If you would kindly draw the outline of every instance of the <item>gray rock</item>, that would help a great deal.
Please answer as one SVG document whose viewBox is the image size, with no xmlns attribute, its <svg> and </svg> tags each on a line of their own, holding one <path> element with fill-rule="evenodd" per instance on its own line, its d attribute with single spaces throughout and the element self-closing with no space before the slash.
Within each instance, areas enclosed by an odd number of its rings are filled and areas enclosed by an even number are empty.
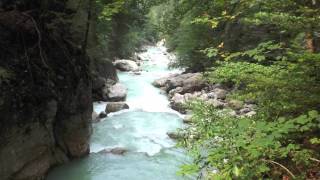
<svg viewBox="0 0 320 180">
<path fill-rule="evenodd" d="M 240 115 L 242 115 L 248 113 L 252 111 L 252 109 L 246 107 L 244 108 L 239 110 Z"/>
<path fill-rule="evenodd" d="M 131 60 L 116 60 L 114 63 L 115 67 L 121 71 L 137 71 L 139 68 L 136 62 Z"/>
<path fill-rule="evenodd" d="M 177 103 L 181 103 L 181 104 L 185 103 L 185 96 L 178 93 L 175 93 L 172 99 L 171 100 L 172 102 Z"/>
<path fill-rule="evenodd" d="M 202 74 L 198 73 L 194 73 L 193 75 L 188 78 L 182 80 L 182 83 L 183 93 L 192 92 L 201 90 L 206 86 L 206 82 L 203 79 Z"/>
<path fill-rule="evenodd" d="M 179 139 L 183 138 L 183 134 L 182 134 L 178 132 L 168 132 L 167 135 L 172 139 L 176 139 L 174 140 Z"/>
<path fill-rule="evenodd" d="M 211 92 L 207 94 L 208 98 L 210 99 L 214 99 L 216 96 L 217 95 L 213 92 Z"/>
<path fill-rule="evenodd" d="M 118 155 L 123 155 L 129 150 L 122 148 L 114 148 L 113 150 L 112 148 L 110 152 L 113 154 Z"/>
<path fill-rule="evenodd" d="M 207 102 L 212 105 L 216 108 L 221 109 L 225 108 L 226 105 L 227 104 L 216 99 L 209 99 Z"/>
<path fill-rule="evenodd" d="M 187 124 L 193 123 L 192 122 L 192 115 L 188 114 L 190 115 L 186 115 L 183 119 L 183 122 Z"/>
<path fill-rule="evenodd" d="M 118 101 L 124 101 L 126 99 L 127 93 L 127 89 L 124 85 L 120 83 L 116 83 L 116 84 L 110 87 L 106 87 L 104 90 L 104 95 L 106 100 L 109 101 L 113 102 Z"/>
<path fill-rule="evenodd" d="M 230 116 L 237 117 L 237 115 L 236 111 L 232 111 L 234 110 L 228 112 L 228 113 Z"/>
<path fill-rule="evenodd" d="M 164 87 L 165 87 L 168 80 L 175 77 L 179 75 L 180 74 L 173 74 L 169 75 L 169 76 L 158 79 L 153 82 L 152 85 L 159 88 Z"/>
<path fill-rule="evenodd" d="M 170 99 L 170 104 L 171 108 L 183 114 L 186 113 L 186 109 L 184 105 L 185 101 L 185 96 L 178 93 L 177 92 L 171 100 Z"/>
<path fill-rule="evenodd" d="M 166 76 L 165 78 L 161 78 L 156 80 L 151 84 L 154 86 L 160 88 L 160 87 L 164 87 L 167 80 L 168 80 Z"/>
<path fill-rule="evenodd" d="M 226 90 L 218 88 L 217 88 L 213 90 L 214 93 L 216 98 L 219 99 L 225 99 L 228 92 Z"/>
<path fill-rule="evenodd" d="M 247 113 L 244 115 L 247 117 L 252 117 L 256 115 L 256 112 L 255 111 L 251 111 Z"/>
<path fill-rule="evenodd" d="M 111 102 L 107 104 L 105 112 L 108 114 L 114 112 L 121 111 L 119 110 L 129 109 L 129 106 L 124 102 Z"/>
<path fill-rule="evenodd" d="M 118 147 L 117 148 L 109 149 L 105 149 L 101 151 L 97 152 L 100 153 L 110 153 L 116 155 L 123 155 L 128 152 L 128 150 L 124 148 Z"/>
<path fill-rule="evenodd" d="M 178 87 L 182 87 L 183 89 L 183 93 L 188 93 L 200 90 L 205 86 L 205 82 L 203 81 L 202 74 L 200 73 L 186 73 L 188 74 L 183 74 L 172 77 L 170 77 L 166 83 L 167 91 L 167 92 L 173 89 Z"/>
<path fill-rule="evenodd" d="M 177 88 L 170 90 L 169 94 L 168 92 L 169 97 L 173 97 L 176 93 L 182 93 L 183 92 L 183 88 L 181 87 L 177 87 Z"/>
</svg>

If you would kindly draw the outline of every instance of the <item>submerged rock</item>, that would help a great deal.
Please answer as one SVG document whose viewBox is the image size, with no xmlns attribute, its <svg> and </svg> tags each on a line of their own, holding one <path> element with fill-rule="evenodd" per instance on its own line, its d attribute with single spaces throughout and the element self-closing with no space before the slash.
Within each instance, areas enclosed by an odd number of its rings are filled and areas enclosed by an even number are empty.
<svg viewBox="0 0 320 180">
<path fill-rule="evenodd" d="M 109 149 L 105 149 L 101 151 L 97 152 L 100 153 L 110 153 L 116 155 L 123 155 L 128 152 L 128 150 L 124 148 L 118 147 L 117 148 Z"/>
<path fill-rule="evenodd" d="M 114 63 L 115 67 L 121 71 L 135 71 L 139 70 L 139 68 L 136 62 L 131 60 L 116 60 Z"/>
<path fill-rule="evenodd" d="M 111 102 L 107 104 L 105 112 L 108 114 L 113 112 L 117 112 L 121 110 L 128 109 L 129 109 L 129 106 L 124 102 Z"/>
</svg>

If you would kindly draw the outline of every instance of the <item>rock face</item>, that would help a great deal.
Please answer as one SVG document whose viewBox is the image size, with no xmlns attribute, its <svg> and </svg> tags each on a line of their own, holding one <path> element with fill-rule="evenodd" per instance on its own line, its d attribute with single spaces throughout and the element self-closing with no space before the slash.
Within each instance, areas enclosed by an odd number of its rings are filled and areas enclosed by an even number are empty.
<svg viewBox="0 0 320 180">
<path fill-rule="evenodd" d="M 112 86 L 118 82 L 118 78 L 116 72 L 116 70 L 112 63 L 106 59 L 100 58 L 98 57 L 91 61 L 91 70 L 93 79 L 92 80 L 93 84 L 92 86 L 93 100 L 96 101 L 107 101 L 106 97 L 105 90 Z"/>
<path fill-rule="evenodd" d="M 0 139 L 0 180 L 45 179 L 48 169 L 54 166 L 65 162 L 73 158 L 78 158 L 89 153 L 89 139 L 91 132 L 92 99 L 92 84 L 90 72 L 90 57 L 86 51 L 93 47 L 94 32 L 93 0 L 67 0 L 63 1 L 49 0 L 29 0 L 9 1 L 0 1 Z M 95 85 L 100 87 L 100 81 Z"/>
<path fill-rule="evenodd" d="M 139 68 L 136 62 L 131 60 L 116 60 L 114 63 L 115 67 L 121 71 L 138 71 L 139 69 Z"/>
<path fill-rule="evenodd" d="M 115 112 L 126 109 L 129 109 L 129 106 L 124 102 L 111 102 L 107 104 L 105 112 L 108 114 L 109 113 Z"/>
</svg>

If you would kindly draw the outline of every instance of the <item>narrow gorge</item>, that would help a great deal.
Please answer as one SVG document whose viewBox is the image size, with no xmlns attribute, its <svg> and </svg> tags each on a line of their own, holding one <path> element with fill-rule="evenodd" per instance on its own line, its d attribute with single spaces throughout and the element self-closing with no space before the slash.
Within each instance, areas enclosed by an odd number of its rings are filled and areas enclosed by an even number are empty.
<svg viewBox="0 0 320 180">
<path fill-rule="evenodd" d="M 187 0 L 0 0 L 0 180 L 217 180 L 221 179 L 234 180 L 274 179 L 291 180 L 299 179 L 320 180 L 320 2 L 316 0 Z"/>
</svg>

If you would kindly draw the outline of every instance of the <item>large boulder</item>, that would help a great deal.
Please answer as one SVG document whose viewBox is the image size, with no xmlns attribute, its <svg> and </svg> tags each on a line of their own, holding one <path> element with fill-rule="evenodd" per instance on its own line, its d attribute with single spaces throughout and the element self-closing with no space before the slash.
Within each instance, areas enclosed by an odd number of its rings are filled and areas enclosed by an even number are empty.
<svg viewBox="0 0 320 180">
<path fill-rule="evenodd" d="M 179 76 L 179 74 L 172 74 L 170 75 L 165 77 L 159 78 L 161 79 L 157 79 L 151 84 L 154 86 L 159 88 L 167 86 L 166 85 L 167 81 L 177 76 Z"/>
<path fill-rule="evenodd" d="M 111 102 L 107 104 L 105 112 L 108 114 L 108 113 L 117 112 L 125 109 L 129 109 L 129 106 L 124 102 Z"/>
<path fill-rule="evenodd" d="M 182 94 L 186 93 L 190 93 L 196 91 L 198 91 L 202 89 L 206 86 L 206 82 L 203 79 L 203 77 L 201 73 L 188 73 L 186 74 L 182 74 L 178 75 L 178 74 L 171 75 L 168 77 L 161 78 L 157 80 L 154 81 L 153 84 L 156 87 L 164 87 L 165 91 L 169 93 L 172 90 L 178 88 L 176 87 L 180 87 L 182 88 L 181 92 Z"/>
<path fill-rule="evenodd" d="M 121 71 L 135 71 L 139 70 L 139 68 L 136 62 L 131 60 L 116 60 L 114 63 L 115 67 Z"/>
<path fill-rule="evenodd" d="M 202 74 L 198 73 L 195 73 L 190 76 L 188 77 L 190 78 L 183 79 L 182 83 L 182 87 L 183 89 L 182 93 L 188 93 L 201 90 L 206 86 L 206 83 L 203 79 Z"/>
<path fill-rule="evenodd" d="M 110 87 L 105 87 L 103 91 L 103 99 L 106 101 L 116 102 L 119 101 L 125 101 L 127 94 L 127 89 L 124 85 L 120 83 L 116 83 Z"/>
</svg>

